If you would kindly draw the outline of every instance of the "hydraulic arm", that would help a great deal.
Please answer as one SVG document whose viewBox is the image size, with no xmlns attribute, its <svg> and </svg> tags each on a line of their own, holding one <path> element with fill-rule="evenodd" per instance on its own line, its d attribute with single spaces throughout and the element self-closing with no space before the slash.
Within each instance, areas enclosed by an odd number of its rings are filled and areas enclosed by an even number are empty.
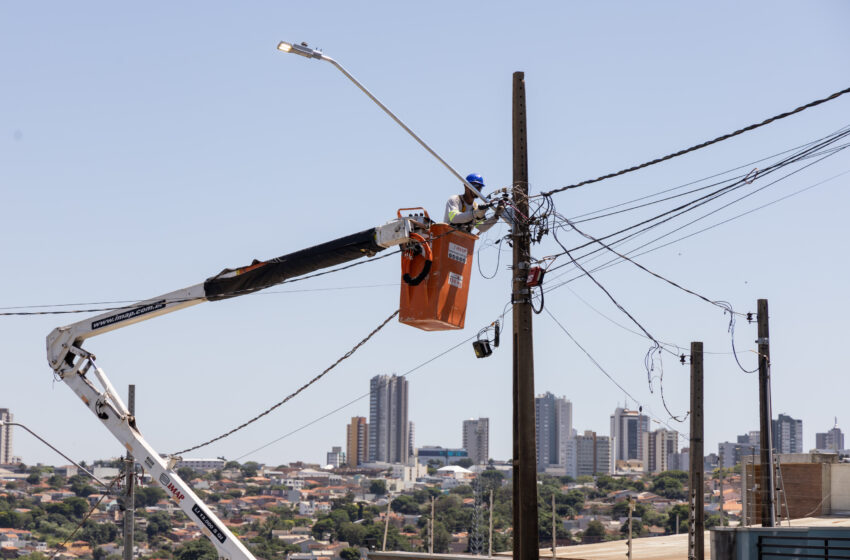
<svg viewBox="0 0 850 560">
<path fill-rule="evenodd" d="M 249 265 L 234 269 L 227 269 L 199 284 L 136 303 L 130 307 L 108 312 L 76 323 L 54 329 L 47 338 L 48 361 L 55 372 L 82 400 L 132 455 L 137 458 L 180 507 L 200 528 L 217 550 L 220 557 L 226 559 L 255 560 L 248 550 L 175 472 L 174 468 L 179 458 L 163 459 L 141 435 L 132 416 L 101 368 L 95 362 L 95 356 L 82 348 L 82 343 L 89 338 L 204 302 L 225 299 L 258 291 L 290 279 L 365 256 L 371 256 L 388 247 L 409 244 L 428 227 L 411 217 L 401 217 L 386 224 L 329 242 L 266 261 L 255 261 Z"/>
</svg>

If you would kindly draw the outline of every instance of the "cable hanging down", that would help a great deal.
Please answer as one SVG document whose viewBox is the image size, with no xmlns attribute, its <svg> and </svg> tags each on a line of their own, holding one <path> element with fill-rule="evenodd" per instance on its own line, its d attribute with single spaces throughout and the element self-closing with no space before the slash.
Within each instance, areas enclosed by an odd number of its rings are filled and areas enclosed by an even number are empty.
<svg viewBox="0 0 850 560">
<path fill-rule="evenodd" d="M 607 174 L 594 179 L 585 180 L 574 184 L 558 188 L 540 194 L 547 196 L 567 190 L 619 176 L 651 166 L 720 142 L 741 134 L 748 132 L 829 101 L 830 101 L 850 92 L 850 87 L 821 99 L 813 101 L 789 111 L 769 118 L 759 123 L 755 123 L 732 132 L 662 157 L 612 173 Z"/>
<path fill-rule="evenodd" d="M 351 356 L 377 333 L 381 330 L 394 318 L 398 315 L 399 310 L 396 310 L 365 337 L 347 352 L 324 370 L 292 393 L 288 395 L 280 401 L 254 417 L 235 428 L 214 438 L 202 443 L 175 453 L 172 455 L 179 455 L 199 449 L 225 438 L 242 429 L 262 418 L 281 406 L 305 390 L 318 381 L 343 361 Z"/>
</svg>

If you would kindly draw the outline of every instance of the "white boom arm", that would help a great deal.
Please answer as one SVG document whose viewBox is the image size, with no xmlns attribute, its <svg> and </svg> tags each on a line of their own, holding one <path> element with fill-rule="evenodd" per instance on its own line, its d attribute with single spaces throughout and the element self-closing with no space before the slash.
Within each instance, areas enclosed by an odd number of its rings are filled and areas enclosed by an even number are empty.
<svg viewBox="0 0 850 560">
<path fill-rule="evenodd" d="M 101 368 L 96 365 L 95 356 L 82 348 L 83 340 L 206 301 L 231 297 L 259 290 L 292 277 L 376 252 L 385 248 L 411 242 L 410 233 L 424 229 L 422 225 L 409 217 L 403 217 L 359 234 L 275 259 L 234 270 L 227 270 L 203 283 L 140 302 L 130 307 L 108 312 L 73 324 L 54 329 L 47 338 L 47 355 L 51 368 L 82 400 L 131 454 L 143 463 L 150 473 L 217 549 L 220 558 L 231 560 L 256 560 L 252 554 L 173 470 L 179 458 L 162 459 L 141 435 L 132 416 Z M 239 289 L 229 288 L 235 279 L 248 278 Z M 259 279 L 252 280 L 251 274 L 265 266 Z"/>
</svg>

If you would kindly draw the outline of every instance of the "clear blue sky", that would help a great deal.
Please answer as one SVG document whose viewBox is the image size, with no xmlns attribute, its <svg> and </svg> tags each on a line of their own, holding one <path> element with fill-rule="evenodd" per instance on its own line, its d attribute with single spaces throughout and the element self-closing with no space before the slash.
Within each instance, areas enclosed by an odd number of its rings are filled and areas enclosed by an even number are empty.
<svg viewBox="0 0 850 560">
<path fill-rule="evenodd" d="M 457 181 L 331 65 L 276 52 L 278 40 L 307 41 L 341 62 L 459 171 L 482 173 L 491 189 L 511 182 L 511 75 L 526 72 L 531 192 L 539 192 L 620 169 L 722 134 L 848 87 L 850 6 L 845 2 L 717 2 L 699 6 L 677 2 L 435 2 L 424 3 L 199 2 L 128 4 L 109 2 L 5 2 L 0 5 L 0 248 L 3 258 L 0 307 L 144 299 L 202 281 L 222 269 L 273 257 L 383 223 L 401 207 L 423 206 L 439 217 L 446 197 L 461 190 Z M 398 306 L 398 260 L 392 258 L 329 276 L 219 303 L 210 303 L 90 340 L 86 345 L 122 393 L 136 383 L 138 424 L 156 450 L 173 452 L 220 434 L 278 401 L 334 361 Z M 748 216 L 638 258 L 644 265 L 711 298 L 729 301 L 739 312 L 754 311 L 758 297 L 770 299 L 774 411 L 803 419 L 806 450 L 834 421 L 848 430 L 846 345 L 848 174 Z M 404 373 L 462 341 L 498 316 L 509 299 L 509 254 L 490 248 L 475 256 L 489 277 L 474 275 L 465 331 L 427 334 L 395 323 L 325 379 L 247 430 L 196 454 L 266 462 L 321 461 L 333 445 L 344 445 L 344 427 L 352 415 L 369 415 L 365 399 L 255 453 L 243 455 L 368 392 L 368 379 L 377 373 Z M 757 379 L 737 369 L 723 312 L 674 289 L 625 263 L 598 273 L 598 279 L 657 338 L 687 347 L 693 340 L 705 341 L 706 359 L 706 450 L 758 426 Z M 84 315 L 0 317 L 3 360 L 0 406 L 77 459 L 117 456 L 123 450 L 67 388 L 53 381 L 44 353 L 44 338 L 54 327 L 82 319 Z M 416 423 L 416 445 L 460 446 L 462 419 L 484 416 L 491 418 L 491 455 L 506 460 L 511 450 L 511 351 L 506 344 L 487 360 L 477 360 L 467 344 L 410 374 L 410 419 Z M 709 176 L 811 141 L 850 124 L 849 96 L 653 169 L 559 194 L 554 198 L 561 215 L 575 216 Z M 546 295 L 546 307 L 626 389 L 659 419 L 667 418 L 657 388 L 650 394 L 643 360 L 649 342 L 609 322 L 587 304 L 627 327 L 627 320 L 589 280 L 579 279 Z M 608 433 L 609 414 L 626 398 L 545 314 L 535 316 L 536 391 L 566 396 L 574 403 L 574 427 Z M 850 161 L 844 151 L 680 232 L 682 236 L 849 170 Z M 688 368 L 664 356 L 664 392 L 672 413 L 688 409 Z M 28 463 L 64 461 L 23 432 L 17 432 L 14 451 Z M 745 367 L 754 368 L 755 326 L 739 320 L 735 338 Z M 586 223 L 588 232 L 602 236 L 645 215 L 629 213 L 617 219 Z M 533 250 L 537 258 L 560 251 L 549 238 Z M 564 242 L 580 244 L 576 233 L 564 233 Z"/>
</svg>

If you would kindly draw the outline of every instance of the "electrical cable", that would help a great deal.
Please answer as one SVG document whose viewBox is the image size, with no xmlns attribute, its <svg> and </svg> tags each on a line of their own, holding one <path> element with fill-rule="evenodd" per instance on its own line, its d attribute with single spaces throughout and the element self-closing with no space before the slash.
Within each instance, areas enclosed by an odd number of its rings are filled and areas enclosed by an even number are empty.
<svg viewBox="0 0 850 560">
<path fill-rule="evenodd" d="M 806 191 L 846 174 L 848 170 L 770 202 L 757 207 L 677 239 L 634 255 L 638 257 L 653 251 L 657 250 L 714 228 L 739 218 Z M 755 191 L 724 205 L 635 248 L 625 254 L 632 254 L 668 236 L 710 216 L 742 200 L 747 197 L 784 179 L 801 170 L 801 168 Z M 591 272 L 596 272 L 622 262 L 618 257 L 594 268 Z M 581 273 L 549 289 L 555 289 L 582 276 Z M 615 241 L 612 245 L 637 235 L 633 234 L 622 240 Z M 583 258 L 592 253 L 587 253 L 578 258 Z M 805 167 L 817 164 L 819 160 Z M 552 269 L 560 268 L 565 265 L 561 265 Z M 648 228 L 638 233 L 648 231 Z"/>
<path fill-rule="evenodd" d="M 551 312 L 548 308 L 545 310 L 550 317 L 559 327 L 572 341 L 605 376 L 626 395 L 634 401 L 642 409 L 644 408 L 640 401 L 630 393 L 587 351 Z M 669 430 L 679 432 L 675 430 L 664 421 L 657 418 L 653 417 L 655 421 L 666 426 Z"/>
<path fill-rule="evenodd" d="M 837 131 L 825 137 L 791 149 L 761 159 L 745 165 L 698 180 L 674 187 L 595 211 L 585 213 L 571 218 L 576 223 L 581 223 L 611 216 L 638 209 L 704 190 L 731 180 L 747 178 L 754 168 L 752 166 L 778 157 L 794 151 L 806 148 L 816 143 L 827 139 L 834 135 L 841 134 L 850 127 L 843 127 Z M 675 195 L 618 210 L 614 210 L 624 206 L 649 199 L 712 179 L 740 170 L 743 167 L 748 167 L 751 171 L 745 175 L 740 175 Z M 847 145 L 843 144 L 836 147 L 821 150 L 815 153 L 803 156 L 800 161 L 834 151 L 839 151 Z"/>
<path fill-rule="evenodd" d="M 53 560 L 65 546 L 76 534 L 80 530 L 91 515 L 99 506 L 100 504 L 108 494 L 111 489 L 121 478 L 120 476 L 114 478 L 106 490 L 100 497 L 97 502 L 93 505 L 85 515 L 77 526 L 65 540 L 55 548 L 48 560 Z"/>
<path fill-rule="evenodd" d="M 645 225 L 645 228 L 613 243 L 618 243 L 649 230 L 691 211 L 750 183 L 743 179 L 732 184 L 695 199 L 677 207 L 600 238 L 604 240 Z M 760 172 L 759 176 L 763 177 L 797 161 L 822 147 L 830 144 L 845 136 L 850 135 L 850 129 L 837 136 L 831 138 L 816 146 L 771 166 Z M 779 181 L 820 162 L 835 154 L 831 153 L 824 156 L 814 162 L 810 163 L 755 191 L 751 195 Z M 585 248 L 593 244 L 592 240 L 573 248 L 574 251 Z M 591 254 L 602 251 L 601 248 L 580 256 L 579 258 L 585 258 Z M 551 270 L 555 270 L 566 265 L 558 265 Z M 737 200 L 742 200 L 745 196 Z"/>
<path fill-rule="evenodd" d="M 774 122 L 837 98 L 849 92 L 850 87 L 823 98 L 798 107 L 790 111 L 773 116 L 759 123 L 755 123 L 716 138 L 667 155 L 617 172 L 607 174 L 594 179 L 586 180 L 570 185 L 549 191 L 541 194 L 550 196 L 553 194 L 622 175 L 657 164 L 682 155 L 701 149 Z"/>
<path fill-rule="evenodd" d="M 571 252 L 564 247 L 557 238 L 557 236 L 553 230 L 553 235 L 556 241 L 563 248 L 567 255 L 577 267 L 601 289 L 615 305 L 622 312 L 629 317 L 632 322 L 654 343 L 655 348 L 651 349 L 649 355 L 657 348 L 661 347 L 660 343 L 613 297 L 607 289 L 603 286 L 579 263 L 572 257 Z M 652 368 L 647 364 L 647 369 L 648 375 Z"/>
<path fill-rule="evenodd" d="M 322 288 L 310 288 L 290 290 L 266 290 L 254 292 L 249 295 L 273 295 L 295 293 L 319 292 L 349 290 L 380 288 L 395 286 L 398 284 L 377 284 L 350 286 L 342 286 Z M 61 304 L 50 304 L 19 306 L 0 307 L 0 311 L 19 309 L 28 309 L 66 307 L 89 305 L 131 304 L 135 305 L 144 300 L 140 299 L 131 300 L 130 299 L 119 300 L 92 302 L 84 302 Z"/>
<path fill-rule="evenodd" d="M 627 205 L 671 192 L 706 181 L 717 178 L 742 169 L 751 169 L 756 165 L 769 160 L 773 159 L 791 152 L 805 148 L 825 138 L 820 139 L 803 144 L 763 158 L 746 163 L 731 169 L 680 185 L 672 187 L 650 194 L 597 210 L 574 216 L 572 219 L 575 221 L 590 216 L 618 208 Z M 839 133 L 849 127 L 843 127 L 831 134 Z"/>
<path fill-rule="evenodd" d="M 238 461 L 270 446 L 303 430 L 369 396 L 372 392 L 367 392 L 322 415 L 267 443 L 243 454 L 233 459 Z M 398 377 L 406 377 L 427 365 L 475 339 L 479 335 L 475 334 L 439 353 L 402 374 Z M 509 303 L 504 307 L 500 317 L 503 324 L 507 309 L 512 305 Z"/>
<path fill-rule="evenodd" d="M 144 299 L 125 306 L 70 310 L 64 311 L 20 312 L 0 312 L 0 316 L 19 316 L 42 315 L 50 315 L 97 312 L 132 309 L 134 307 Z M 364 261 L 359 261 L 340 267 L 296 278 L 289 279 L 279 283 L 278 285 L 293 283 L 345 270 L 360 265 L 377 261 L 402 252 L 399 250 L 382 255 L 373 257 Z M 250 289 L 222 292 L 221 296 L 250 295 L 263 292 L 256 292 Z M 166 304 L 205 300 L 204 296 L 193 298 L 179 298 L 165 301 Z M 58 304 L 61 305 L 74 305 L 72 304 Z"/>
<path fill-rule="evenodd" d="M 259 414 L 235 428 L 212 439 L 194 446 L 177 452 L 171 455 L 178 455 L 190 452 L 206 446 L 225 438 L 255 422 L 273 411 L 287 402 L 318 381 L 334 368 L 340 363 L 352 355 L 378 332 L 386 326 L 392 319 L 398 315 L 399 310 L 396 310 L 374 329 L 370 333 L 336 361 L 312 379 L 290 394 L 280 401 Z"/>
</svg>

